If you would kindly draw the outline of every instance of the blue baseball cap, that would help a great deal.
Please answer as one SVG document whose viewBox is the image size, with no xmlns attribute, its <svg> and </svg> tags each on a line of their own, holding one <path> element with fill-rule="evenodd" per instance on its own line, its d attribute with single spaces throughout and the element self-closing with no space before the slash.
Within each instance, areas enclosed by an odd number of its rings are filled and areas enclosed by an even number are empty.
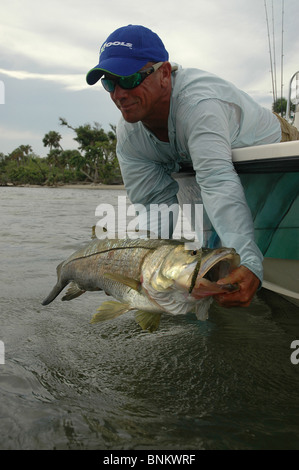
<svg viewBox="0 0 299 470">
<path fill-rule="evenodd" d="M 128 76 L 137 72 L 149 62 L 161 62 L 168 61 L 169 56 L 162 41 L 157 34 L 145 27 L 138 25 L 129 25 L 115 30 L 106 40 L 102 45 L 100 50 L 99 63 L 87 73 L 86 80 L 89 85 L 93 85 L 106 73 L 121 76 Z"/>
</svg>

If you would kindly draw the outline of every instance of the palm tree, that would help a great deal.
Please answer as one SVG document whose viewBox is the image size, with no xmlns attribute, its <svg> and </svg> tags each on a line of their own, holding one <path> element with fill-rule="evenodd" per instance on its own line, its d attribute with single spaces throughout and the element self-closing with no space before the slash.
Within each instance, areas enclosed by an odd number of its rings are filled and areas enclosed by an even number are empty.
<svg viewBox="0 0 299 470">
<path fill-rule="evenodd" d="M 17 166 L 20 166 L 20 162 L 25 162 L 30 152 L 32 152 L 32 147 L 29 145 L 21 145 L 12 152 L 8 155 L 8 158 L 17 162 Z"/>
<path fill-rule="evenodd" d="M 281 115 L 282 117 L 286 115 L 287 104 L 287 100 L 284 98 L 279 98 L 273 103 L 272 107 L 272 111 L 273 111 L 276 113 Z M 291 111 L 295 111 L 295 106 L 292 102 L 290 107 Z"/>
<path fill-rule="evenodd" d="M 29 145 L 21 145 L 20 144 L 19 148 L 23 153 L 25 157 L 25 155 L 28 156 L 32 151 L 32 147 Z"/>
<path fill-rule="evenodd" d="M 54 131 L 51 131 L 45 135 L 43 139 L 43 143 L 45 147 L 49 146 L 50 148 L 50 152 L 51 152 L 53 148 L 58 149 L 59 147 L 62 151 L 63 150 L 60 144 L 60 141 L 62 137 L 58 132 Z"/>
</svg>

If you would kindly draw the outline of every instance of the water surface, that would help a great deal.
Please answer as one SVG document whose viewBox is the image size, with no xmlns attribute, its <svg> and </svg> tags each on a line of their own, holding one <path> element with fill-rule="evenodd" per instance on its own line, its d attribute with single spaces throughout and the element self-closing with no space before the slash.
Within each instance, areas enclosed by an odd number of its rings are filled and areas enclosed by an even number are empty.
<svg viewBox="0 0 299 470">
<path fill-rule="evenodd" d="M 123 191 L 75 189 L 19 188 L 0 188 L 1 205 L 0 266 L 0 339 L 5 345 L 5 364 L 0 366 L 0 449 L 131 449 L 159 450 L 234 449 L 299 449 L 299 365 L 292 364 L 290 344 L 299 337 L 299 309 L 281 297 L 266 290 L 261 290 L 249 309 L 225 309 L 213 304 L 208 321 L 199 323 L 193 315 L 162 318 L 159 330 L 152 334 L 141 331 L 131 313 L 108 323 L 90 325 L 90 319 L 106 296 L 103 292 L 88 293 L 70 302 L 60 302 L 61 296 L 45 308 L 40 304 L 56 282 L 56 265 L 90 239 L 91 226 L 96 223 L 95 208 L 100 203 L 116 203 Z"/>
</svg>

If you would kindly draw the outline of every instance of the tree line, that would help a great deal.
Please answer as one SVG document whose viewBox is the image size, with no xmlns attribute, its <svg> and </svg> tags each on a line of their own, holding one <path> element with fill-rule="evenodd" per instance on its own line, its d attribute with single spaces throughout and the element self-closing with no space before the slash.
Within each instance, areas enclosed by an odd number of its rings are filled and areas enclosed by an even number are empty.
<svg viewBox="0 0 299 470">
<path fill-rule="evenodd" d="M 64 150 L 61 144 L 62 135 L 55 131 L 49 131 L 42 140 L 45 147 L 50 148 L 47 156 L 42 158 L 34 154 L 30 145 L 21 145 L 6 156 L 0 152 L 0 185 L 15 184 L 55 185 L 67 183 L 78 183 L 82 182 L 110 184 L 122 184 L 122 178 L 116 154 L 116 126 L 110 125 L 110 132 L 105 132 L 98 123 L 84 125 L 77 127 L 73 127 L 63 118 L 59 118 L 60 124 L 74 131 L 75 135 L 74 139 L 78 144 L 78 150 Z M 285 115 L 287 102 L 285 97 L 273 103 L 272 110 L 281 115 Z"/>
<path fill-rule="evenodd" d="M 73 127 L 63 118 L 59 118 L 61 125 L 70 128 L 75 134 L 74 140 L 78 143 L 78 150 L 64 150 L 61 144 L 62 137 L 59 132 L 51 131 L 46 134 L 42 141 L 45 147 L 49 148 L 47 156 L 41 157 L 35 154 L 30 145 L 21 145 L 6 156 L 0 152 L 0 185 L 14 184 L 12 185 L 31 184 L 54 186 L 59 184 L 87 182 L 92 183 L 115 184 L 122 184 L 122 178 L 116 154 L 116 126 L 110 125 L 111 130 L 107 132 L 97 123 L 84 125 L 77 127 Z"/>
</svg>

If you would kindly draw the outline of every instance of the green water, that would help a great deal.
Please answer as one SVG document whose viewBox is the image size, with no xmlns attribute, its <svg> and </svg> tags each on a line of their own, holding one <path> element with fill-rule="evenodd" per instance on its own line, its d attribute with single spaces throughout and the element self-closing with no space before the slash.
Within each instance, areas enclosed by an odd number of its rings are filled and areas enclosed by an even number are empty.
<svg viewBox="0 0 299 470">
<path fill-rule="evenodd" d="M 91 226 L 96 222 L 95 207 L 102 202 L 117 203 L 117 196 L 125 194 L 120 191 L 109 191 L 32 188 L 0 188 L 1 205 L 0 270 L 0 340 L 5 344 L 5 364 L 0 364 L 0 449 L 92 449 L 96 450 L 131 449 L 159 450 L 244 449 L 299 449 L 299 366 L 291 362 L 291 342 L 299 338 L 299 308 L 269 291 L 261 290 L 249 309 L 224 309 L 213 304 L 208 321 L 199 323 L 193 315 L 162 318 L 159 330 L 153 334 L 142 332 L 130 313 L 113 321 L 102 324 L 90 325 L 90 319 L 106 296 L 102 293 L 88 293 L 70 302 L 61 302 L 59 298 L 45 308 L 40 304 L 56 281 L 56 265 L 89 239 Z"/>
</svg>

